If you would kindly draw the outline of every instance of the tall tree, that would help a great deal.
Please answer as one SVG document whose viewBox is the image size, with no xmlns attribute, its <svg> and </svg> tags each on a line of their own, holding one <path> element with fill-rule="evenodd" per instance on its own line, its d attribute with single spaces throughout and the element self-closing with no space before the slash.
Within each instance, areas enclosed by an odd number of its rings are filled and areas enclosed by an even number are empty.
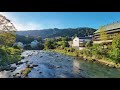
<svg viewBox="0 0 120 90">
<path fill-rule="evenodd" d="M 14 33 L 7 32 L 4 32 L 0 33 L 0 40 L 1 44 L 5 46 L 5 47 L 13 44 L 15 41 L 16 40 L 15 35 Z"/>
<path fill-rule="evenodd" d="M 5 46 L 6 57 L 8 61 L 8 54 L 6 48 L 7 46 L 13 44 L 14 43 L 16 38 L 15 37 L 14 33 L 16 30 L 16 29 L 13 24 L 14 23 L 10 23 L 12 22 L 4 16 L 2 15 L 0 15 L 0 43 Z"/>
<path fill-rule="evenodd" d="M 104 41 L 108 40 L 108 36 L 106 32 L 106 28 L 104 27 L 102 27 L 98 30 L 100 30 L 100 40 Z"/>
<path fill-rule="evenodd" d="M 48 39 L 46 40 L 44 45 L 45 49 L 54 49 L 54 41 L 50 39 Z"/>
<path fill-rule="evenodd" d="M 12 44 L 13 42 L 14 44 L 15 38 L 14 32 L 16 31 L 16 29 L 9 19 L 8 19 L 4 16 L 0 15 L 0 43 L 4 45 L 5 45 L 5 47 L 8 45 Z"/>
</svg>

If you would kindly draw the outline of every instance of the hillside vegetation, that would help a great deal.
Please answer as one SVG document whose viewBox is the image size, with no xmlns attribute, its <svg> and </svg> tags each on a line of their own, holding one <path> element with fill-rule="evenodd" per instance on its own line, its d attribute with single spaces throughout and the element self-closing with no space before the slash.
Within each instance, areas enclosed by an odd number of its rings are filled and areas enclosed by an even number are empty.
<svg viewBox="0 0 120 90">
<path fill-rule="evenodd" d="M 66 36 L 73 37 L 75 35 L 79 36 L 79 37 L 93 34 L 96 30 L 96 29 L 85 27 L 81 27 L 79 28 L 72 28 L 60 29 L 56 28 L 52 29 L 36 30 L 21 31 L 17 31 L 16 34 L 24 36 L 28 36 L 37 37 L 39 36 L 43 38 L 51 38 L 58 37 L 62 36 L 60 37 Z"/>
</svg>

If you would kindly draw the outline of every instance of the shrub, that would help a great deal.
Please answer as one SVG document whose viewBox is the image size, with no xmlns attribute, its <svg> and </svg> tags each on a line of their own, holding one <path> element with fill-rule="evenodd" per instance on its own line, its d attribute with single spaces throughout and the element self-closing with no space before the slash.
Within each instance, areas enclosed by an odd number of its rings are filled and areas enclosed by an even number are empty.
<svg viewBox="0 0 120 90">
<path fill-rule="evenodd" d="M 120 61 L 120 49 L 116 48 L 117 49 L 112 49 L 111 52 L 110 50 L 108 54 L 110 59 L 114 62 L 119 63 Z"/>
<path fill-rule="evenodd" d="M 82 52 L 83 55 L 87 57 L 91 57 L 92 55 L 91 51 L 88 49 L 83 49 Z"/>
<path fill-rule="evenodd" d="M 70 52 L 74 52 L 76 50 L 74 48 L 70 48 Z"/>
<path fill-rule="evenodd" d="M 23 70 L 22 69 L 21 74 L 24 76 L 22 77 L 27 77 L 27 75 L 31 72 L 32 68 L 27 68 Z"/>
<path fill-rule="evenodd" d="M 2 49 L 1 47 L 0 52 L 1 57 L 2 56 L 6 55 L 5 49 Z"/>
<path fill-rule="evenodd" d="M 20 55 L 22 51 L 21 49 L 15 49 L 11 47 L 7 48 L 6 49 L 7 53 L 10 55 Z"/>
<path fill-rule="evenodd" d="M 113 37 L 112 46 L 114 48 L 119 48 L 120 50 L 120 34 L 118 34 L 114 39 Z"/>
<path fill-rule="evenodd" d="M 23 49 L 18 45 L 14 45 L 13 48 L 18 49 Z"/>
<path fill-rule="evenodd" d="M 5 64 L 9 65 L 8 64 L 16 63 L 21 60 L 21 56 L 19 55 L 8 55 L 10 56 L 5 57 L 7 56 L 3 56 L 1 61 L 0 62 L 1 65 L 7 65 Z M 8 58 L 9 58 L 9 59 L 8 60 Z"/>
<path fill-rule="evenodd" d="M 9 64 L 16 63 L 21 60 L 21 55 L 20 57 L 21 51 L 22 50 L 17 49 L 12 48 L 14 47 L 10 47 L 4 48 L 3 46 L 0 50 L 0 56 L 1 62 L 0 60 L 0 65 L 2 65 L 0 69 L 4 67 L 7 67 Z"/>
<path fill-rule="evenodd" d="M 55 44 L 53 40 L 49 39 L 46 40 L 44 45 L 45 49 L 54 49 L 55 48 Z"/>
<path fill-rule="evenodd" d="M 24 49 L 28 50 L 32 50 L 32 49 L 31 45 L 27 44 L 28 45 L 24 46 Z"/>
<path fill-rule="evenodd" d="M 111 50 L 109 46 L 109 50 L 110 49 L 108 53 L 108 59 L 109 57 L 111 61 L 112 60 L 114 62 L 119 63 L 120 61 L 120 34 L 117 35 L 117 36 L 113 38 Z"/>
<path fill-rule="evenodd" d="M 90 41 L 86 43 L 85 46 L 86 47 L 88 48 L 93 46 L 93 42 L 91 41 Z"/>
</svg>

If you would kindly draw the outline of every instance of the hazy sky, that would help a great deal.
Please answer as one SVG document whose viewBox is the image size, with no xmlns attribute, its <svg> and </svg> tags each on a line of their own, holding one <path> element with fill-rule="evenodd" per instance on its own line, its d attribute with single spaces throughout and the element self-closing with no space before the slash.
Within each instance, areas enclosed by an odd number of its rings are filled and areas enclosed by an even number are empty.
<svg viewBox="0 0 120 90">
<path fill-rule="evenodd" d="M 86 27 L 97 28 L 95 29 L 99 28 L 99 26 L 105 25 L 113 22 L 120 21 L 120 12 L 0 12 L 0 14 L 4 15 L 13 22 L 13 23 L 18 30 L 34 30 L 39 29 L 37 30 L 41 29 L 56 28 L 67 28 L 82 27 Z"/>
</svg>

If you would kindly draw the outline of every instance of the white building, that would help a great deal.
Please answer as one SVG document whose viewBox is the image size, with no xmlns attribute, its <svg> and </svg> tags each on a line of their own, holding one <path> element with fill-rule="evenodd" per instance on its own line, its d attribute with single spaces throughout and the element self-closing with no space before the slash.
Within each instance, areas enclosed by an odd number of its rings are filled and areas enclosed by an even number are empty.
<svg viewBox="0 0 120 90">
<path fill-rule="evenodd" d="M 79 47 L 79 45 L 80 39 L 77 37 L 76 36 L 73 40 L 73 42 L 72 46 L 75 47 Z"/>
<path fill-rule="evenodd" d="M 79 37 L 80 43 L 85 43 L 91 41 L 92 38 L 90 37 Z"/>
<path fill-rule="evenodd" d="M 32 41 L 30 45 L 31 45 L 32 49 L 33 48 L 37 47 L 39 42 L 37 40 L 33 40 L 35 41 Z"/>
<path fill-rule="evenodd" d="M 77 49 L 81 50 L 85 47 L 85 43 L 91 41 L 92 39 L 92 37 L 75 37 L 73 40 L 72 47 Z"/>
</svg>

